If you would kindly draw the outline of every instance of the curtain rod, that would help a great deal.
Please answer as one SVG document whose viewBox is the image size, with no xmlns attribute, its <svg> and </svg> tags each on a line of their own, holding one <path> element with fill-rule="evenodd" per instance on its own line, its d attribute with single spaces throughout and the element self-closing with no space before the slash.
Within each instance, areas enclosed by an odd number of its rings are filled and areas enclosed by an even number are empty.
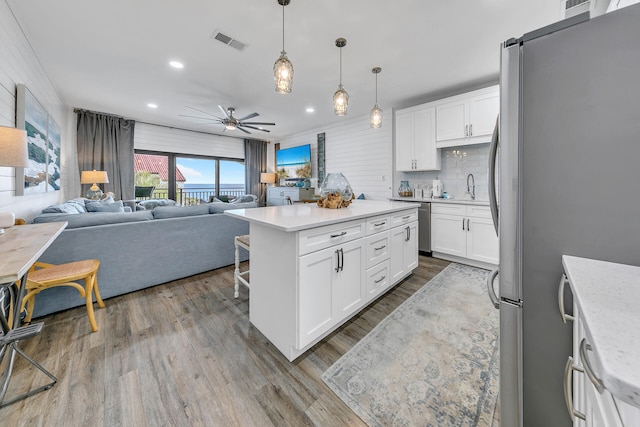
<svg viewBox="0 0 640 427">
<path fill-rule="evenodd" d="M 74 108 L 73 111 L 75 113 L 81 113 L 85 112 L 94 114 L 98 114 L 117 118 L 126 119 L 122 116 L 116 115 L 108 113 L 95 111 L 84 109 L 78 108 Z"/>
</svg>

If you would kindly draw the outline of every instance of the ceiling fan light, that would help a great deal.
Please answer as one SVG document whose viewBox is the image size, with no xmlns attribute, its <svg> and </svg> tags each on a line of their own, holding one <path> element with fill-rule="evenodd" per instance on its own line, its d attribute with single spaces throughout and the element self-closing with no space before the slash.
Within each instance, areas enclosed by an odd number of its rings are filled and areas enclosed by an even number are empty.
<svg viewBox="0 0 640 427">
<path fill-rule="evenodd" d="M 287 94 L 291 92 L 294 72 L 292 62 L 287 58 L 285 50 L 283 50 L 279 58 L 275 63 L 273 68 L 274 72 L 275 88 L 275 92 L 283 94 Z"/>
<path fill-rule="evenodd" d="M 383 110 L 376 104 L 371 111 L 370 115 L 371 125 L 372 128 L 381 128 L 382 124 Z"/>
<path fill-rule="evenodd" d="M 335 115 L 340 116 L 345 116 L 347 113 L 348 104 L 349 96 L 347 92 L 343 88 L 342 84 L 340 84 L 337 91 L 334 93 L 333 100 L 334 111 Z"/>
<path fill-rule="evenodd" d="M 236 130 L 236 125 L 232 123 L 227 123 L 229 124 L 225 124 L 225 128 L 228 130 Z"/>
</svg>

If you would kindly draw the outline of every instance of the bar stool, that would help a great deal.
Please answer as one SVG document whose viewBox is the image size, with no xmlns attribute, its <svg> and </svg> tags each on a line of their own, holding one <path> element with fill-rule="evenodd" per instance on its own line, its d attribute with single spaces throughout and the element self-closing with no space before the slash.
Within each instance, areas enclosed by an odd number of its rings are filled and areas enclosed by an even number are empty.
<svg viewBox="0 0 640 427">
<path fill-rule="evenodd" d="M 97 274 L 101 261 L 94 259 L 85 260 L 56 265 L 39 262 L 34 263 L 34 267 L 27 276 L 26 293 L 22 301 L 21 312 L 26 305 L 27 311 L 25 319 L 25 323 L 30 323 L 35 305 L 35 297 L 42 291 L 51 287 L 66 286 L 74 287 L 86 301 L 87 313 L 92 332 L 96 332 L 98 328 L 95 318 L 93 307 L 93 298 L 94 292 L 99 307 L 104 308 L 105 306 L 98 289 Z M 84 287 L 76 281 L 80 280 L 84 281 Z"/>
<path fill-rule="evenodd" d="M 242 276 L 248 275 L 250 270 L 246 270 L 241 272 L 239 267 L 240 265 L 239 246 L 249 251 L 250 249 L 250 235 L 243 235 L 234 237 L 235 257 L 234 284 L 234 297 L 237 298 L 239 297 L 239 283 L 241 282 L 250 289 L 250 283 Z"/>
</svg>

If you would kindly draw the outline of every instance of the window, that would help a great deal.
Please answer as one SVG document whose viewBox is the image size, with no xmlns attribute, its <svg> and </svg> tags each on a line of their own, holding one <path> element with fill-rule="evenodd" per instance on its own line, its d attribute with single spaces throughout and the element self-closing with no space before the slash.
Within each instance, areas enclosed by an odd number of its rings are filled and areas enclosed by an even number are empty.
<svg viewBox="0 0 640 427">
<path fill-rule="evenodd" d="M 166 198 L 175 200 L 182 205 L 190 205 L 209 202 L 214 197 L 221 199 L 231 199 L 245 194 L 245 175 L 244 162 L 240 160 L 219 158 L 203 156 L 189 156 L 170 153 L 161 153 L 136 150 L 134 155 L 136 195 L 136 199 L 151 198 Z M 152 193 L 147 196 L 137 196 L 144 193 L 140 189 L 153 187 Z"/>
</svg>

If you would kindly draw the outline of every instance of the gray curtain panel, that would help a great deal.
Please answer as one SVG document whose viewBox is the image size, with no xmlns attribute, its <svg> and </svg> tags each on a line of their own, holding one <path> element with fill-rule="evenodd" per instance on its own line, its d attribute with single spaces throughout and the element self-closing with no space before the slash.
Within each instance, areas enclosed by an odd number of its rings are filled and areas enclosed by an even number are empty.
<svg viewBox="0 0 640 427">
<path fill-rule="evenodd" d="M 77 144 L 79 171 L 94 170 L 106 171 L 109 179 L 109 183 L 99 184 L 105 193 L 109 191 L 113 192 L 116 199 L 128 200 L 134 198 L 134 135 L 135 121 L 116 116 L 76 109 L 77 117 Z M 91 185 L 82 185 L 82 194 L 83 196 Z"/>
<path fill-rule="evenodd" d="M 266 205 L 266 185 L 260 183 L 260 174 L 266 171 L 267 167 L 267 142 L 258 140 L 245 139 L 245 181 L 246 193 L 257 195 L 259 207 Z"/>
</svg>

